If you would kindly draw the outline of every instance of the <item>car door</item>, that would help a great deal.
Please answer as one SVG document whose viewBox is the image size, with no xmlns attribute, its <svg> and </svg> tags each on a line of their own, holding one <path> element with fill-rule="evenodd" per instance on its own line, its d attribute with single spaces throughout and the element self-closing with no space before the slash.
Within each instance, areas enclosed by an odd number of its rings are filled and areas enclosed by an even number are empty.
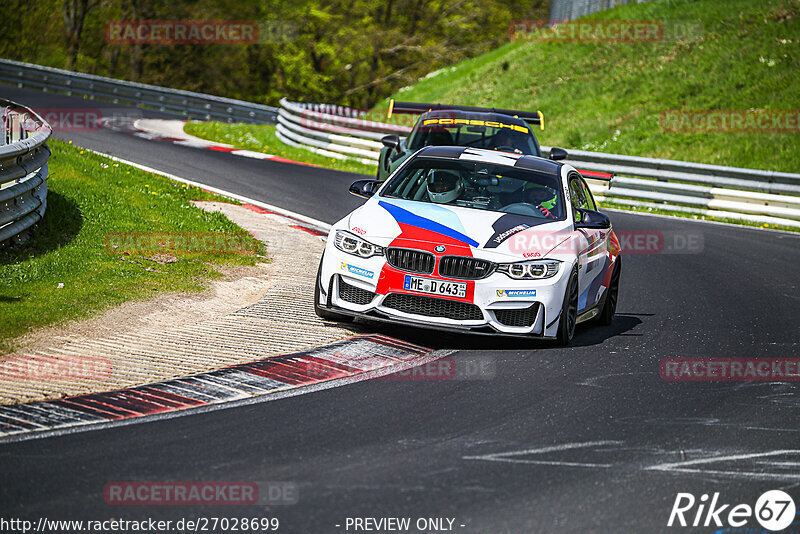
<svg viewBox="0 0 800 534">
<path fill-rule="evenodd" d="M 603 263 L 606 257 L 604 241 L 606 236 L 600 230 L 590 229 L 577 229 L 580 235 L 578 255 L 579 273 L 579 292 L 578 311 L 580 312 L 595 305 L 599 296 L 599 288 L 604 270 Z M 569 175 L 569 185 L 573 216 L 576 222 L 580 222 L 580 213 L 577 208 L 596 210 L 596 204 L 585 182 L 578 173 L 574 172 Z"/>
</svg>

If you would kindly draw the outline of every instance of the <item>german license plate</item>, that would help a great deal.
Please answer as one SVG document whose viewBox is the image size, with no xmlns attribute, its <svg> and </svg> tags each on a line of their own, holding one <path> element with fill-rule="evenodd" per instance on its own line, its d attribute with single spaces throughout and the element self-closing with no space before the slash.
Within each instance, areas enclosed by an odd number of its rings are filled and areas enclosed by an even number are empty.
<svg viewBox="0 0 800 534">
<path fill-rule="evenodd" d="M 404 289 L 411 291 L 430 294 L 448 296 L 462 298 L 466 298 L 467 287 L 466 283 L 430 279 L 405 275 L 404 282 Z"/>
</svg>

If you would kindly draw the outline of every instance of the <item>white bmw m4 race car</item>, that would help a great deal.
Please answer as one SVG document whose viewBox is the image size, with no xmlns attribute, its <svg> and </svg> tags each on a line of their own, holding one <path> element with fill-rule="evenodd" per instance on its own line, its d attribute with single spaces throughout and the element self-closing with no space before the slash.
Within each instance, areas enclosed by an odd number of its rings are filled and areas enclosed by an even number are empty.
<svg viewBox="0 0 800 534">
<path fill-rule="evenodd" d="M 444 330 L 553 339 L 566 346 L 572 340 L 576 324 L 593 319 L 602 324 L 611 324 L 615 312 L 620 278 L 620 246 L 607 217 L 600 213 L 580 172 L 567 164 L 538 157 L 454 146 L 433 146 L 420 149 L 385 181 L 357 180 L 349 191 L 369 200 L 332 227 L 319 267 L 315 293 L 315 311 L 326 320 L 345 321 L 357 317 Z"/>
</svg>

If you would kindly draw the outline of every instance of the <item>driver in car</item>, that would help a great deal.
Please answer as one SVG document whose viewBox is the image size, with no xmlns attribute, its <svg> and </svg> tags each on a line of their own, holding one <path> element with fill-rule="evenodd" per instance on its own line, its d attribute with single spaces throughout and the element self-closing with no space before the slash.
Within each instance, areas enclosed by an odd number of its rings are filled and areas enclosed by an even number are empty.
<svg viewBox="0 0 800 534">
<path fill-rule="evenodd" d="M 496 200 L 481 192 L 481 187 L 469 180 L 465 180 L 458 172 L 438 169 L 430 173 L 426 184 L 428 197 L 431 202 L 439 204 L 448 204 L 452 203 L 472 207 L 476 204 L 488 206 L 493 205 Z"/>
<path fill-rule="evenodd" d="M 500 130 L 494 137 L 494 150 L 517 153 L 522 155 L 523 151 L 516 147 L 514 138 L 510 131 Z"/>
<path fill-rule="evenodd" d="M 527 182 L 523 187 L 522 191 L 525 201 L 533 205 L 547 218 L 557 218 L 558 215 L 553 212 L 557 204 L 557 192 L 546 186 L 532 182 Z"/>
<path fill-rule="evenodd" d="M 445 204 L 452 202 L 460 197 L 465 190 L 465 186 L 461 177 L 456 173 L 438 170 L 432 172 L 427 180 L 427 191 L 429 199 L 432 203 Z"/>
</svg>

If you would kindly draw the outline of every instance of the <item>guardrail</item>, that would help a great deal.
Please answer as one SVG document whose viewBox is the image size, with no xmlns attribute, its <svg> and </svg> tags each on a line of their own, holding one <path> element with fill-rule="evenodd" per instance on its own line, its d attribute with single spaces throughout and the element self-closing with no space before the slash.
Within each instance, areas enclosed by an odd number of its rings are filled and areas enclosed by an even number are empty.
<svg viewBox="0 0 800 534">
<path fill-rule="evenodd" d="M 30 87 L 47 91 L 58 92 L 122 104 L 154 109 L 179 115 L 187 119 L 208 120 L 216 120 L 228 122 L 276 123 L 278 108 L 244 101 L 120 80 L 8 60 L 0 60 L 0 81 L 13 84 L 19 87 Z"/>
<path fill-rule="evenodd" d="M 2 138 L 0 138 L 0 246 L 24 242 L 29 236 L 29 230 L 43 218 L 46 207 L 48 160 L 50 151 L 45 142 L 52 133 L 51 126 L 32 110 L 11 101 L 0 99 L 0 114 L 2 118 Z"/>
<path fill-rule="evenodd" d="M 599 171 L 615 174 L 611 182 L 587 179 L 596 200 L 610 202 L 614 205 L 658 209 L 800 228 L 800 174 L 700 164 L 672 160 L 627 156 L 569 149 L 568 163 L 582 170 Z M 363 120 L 359 111 L 326 104 L 302 104 L 282 99 L 278 118 L 277 135 L 285 143 L 339 159 L 351 158 L 366 164 L 377 164 L 381 146 L 380 140 L 385 134 L 409 135 L 411 127 Z M 541 146 L 545 156 L 549 155 L 550 147 Z"/>
<path fill-rule="evenodd" d="M 360 118 L 361 112 L 347 108 L 323 104 L 304 104 L 292 102 L 284 98 L 280 102 L 281 107 L 278 116 L 277 135 L 283 142 L 292 146 L 302 147 L 325 156 L 340 159 L 351 158 L 366 164 L 377 164 L 382 145 L 380 139 L 387 134 L 408 135 L 412 128 L 403 126 L 364 120 Z"/>
</svg>

